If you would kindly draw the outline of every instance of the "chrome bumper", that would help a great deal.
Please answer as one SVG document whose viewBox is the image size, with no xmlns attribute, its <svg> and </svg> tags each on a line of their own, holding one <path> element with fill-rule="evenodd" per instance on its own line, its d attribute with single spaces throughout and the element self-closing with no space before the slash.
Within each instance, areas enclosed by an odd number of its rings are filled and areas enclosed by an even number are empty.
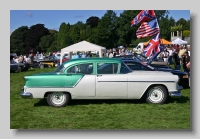
<svg viewBox="0 0 200 139">
<path fill-rule="evenodd" d="M 33 98 L 32 95 L 32 93 L 28 92 L 21 92 L 20 96 L 23 98 Z"/>
<path fill-rule="evenodd" d="M 181 86 L 179 86 L 177 91 L 173 91 L 169 92 L 169 96 L 174 97 L 172 98 L 176 97 L 174 98 L 178 97 L 181 97 L 182 95 L 180 91 L 180 90 L 184 88 Z"/>
</svg>

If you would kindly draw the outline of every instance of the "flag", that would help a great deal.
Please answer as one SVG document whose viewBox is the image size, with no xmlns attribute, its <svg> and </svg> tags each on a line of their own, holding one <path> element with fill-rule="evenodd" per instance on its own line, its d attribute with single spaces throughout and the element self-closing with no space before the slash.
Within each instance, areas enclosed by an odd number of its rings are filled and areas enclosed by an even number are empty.
<svg viewBox="0 0 200 139">
<path fill-rule="evenodd" d="M 131 25 L 132 26 L 138 24 L 138 23 L 148 21 L 153 19 L 157 17 L 156 16 L 154 12 L 154 10 L 143 10 L 132 20 Z"/>
<path fill-rule="evenodd" d="M 164 50 L 164 49 L 160 42 L 160 33 L 159 33 L 153 37 L 150 41 L 147 46 L 145 46 L 143 50 L 143 54 L 147 56 L 148 57 L 150 57 L 159 52 Z"/>
<path fill-rule="evenodd" d="M 147 37 L 154 36 L 159 33 L 160 33 L 160 31 L 158 23 L 156 18 L 154 19 L 149 22 L 143 22 L 136 32 L 137 38 L 142 38 Z"/>
</svg>

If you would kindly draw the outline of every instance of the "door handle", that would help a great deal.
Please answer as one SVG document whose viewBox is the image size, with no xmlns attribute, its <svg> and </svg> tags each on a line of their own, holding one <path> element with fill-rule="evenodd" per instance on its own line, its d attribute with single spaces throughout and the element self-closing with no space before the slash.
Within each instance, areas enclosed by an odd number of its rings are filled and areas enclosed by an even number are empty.
<svg viewBox="0 0 200 139">
<path fill-rule="evenodd" d="M 67 76 L 72 76 L 72 74 L 67 74 Z"/>
<path fill-rule="evenodd" d="M 101 77 L 103 75 L 97 75 L 97 77 Z"/>
</svg>

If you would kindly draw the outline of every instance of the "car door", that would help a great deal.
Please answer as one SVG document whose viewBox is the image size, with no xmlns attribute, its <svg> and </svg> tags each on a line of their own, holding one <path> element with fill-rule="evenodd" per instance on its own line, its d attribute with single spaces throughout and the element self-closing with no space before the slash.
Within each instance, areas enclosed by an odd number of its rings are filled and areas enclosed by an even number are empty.
<svg viewBox="0 0 200 139">
<path fill-rule="evenodd" d="M 65 90 L 70 92 L 73 96 L 75 96 L 82 97 L 80 96 L 87 97 L 94 97 L 95 95 L 95 84 L 96 76 L 93 71 L 93 63 L 80 63 L 82 64 L 77 64 L 69 67 L 67 70 L 66 79 L 66 83 L 65 81 L 66 86 Z"/>
<path fill-rule="evenodd" d="M 127 98 L 127 76 L 123 74 L 118 74 L 119 72 L 119 68 L 120 64 L 116 63 L 97 63 L 97 67 L 96 82 L 96 97 L 100 97 L 104 98 L 108 97 L 109 98 Z"/>
</svg>

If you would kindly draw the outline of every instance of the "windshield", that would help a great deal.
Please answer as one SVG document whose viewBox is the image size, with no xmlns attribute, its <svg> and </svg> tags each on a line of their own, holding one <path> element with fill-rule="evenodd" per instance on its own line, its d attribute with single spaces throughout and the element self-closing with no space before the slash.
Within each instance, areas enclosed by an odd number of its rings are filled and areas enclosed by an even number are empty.
<svg viewBox="0 0 200 139">
<path fill-rule="evenodd" d="M 54 72 L 55 73 L 64 73 L 65 68 L 63 63 L 62 65 L 61 63 L 60 67 L 59 65 Z"/>
</svg>

